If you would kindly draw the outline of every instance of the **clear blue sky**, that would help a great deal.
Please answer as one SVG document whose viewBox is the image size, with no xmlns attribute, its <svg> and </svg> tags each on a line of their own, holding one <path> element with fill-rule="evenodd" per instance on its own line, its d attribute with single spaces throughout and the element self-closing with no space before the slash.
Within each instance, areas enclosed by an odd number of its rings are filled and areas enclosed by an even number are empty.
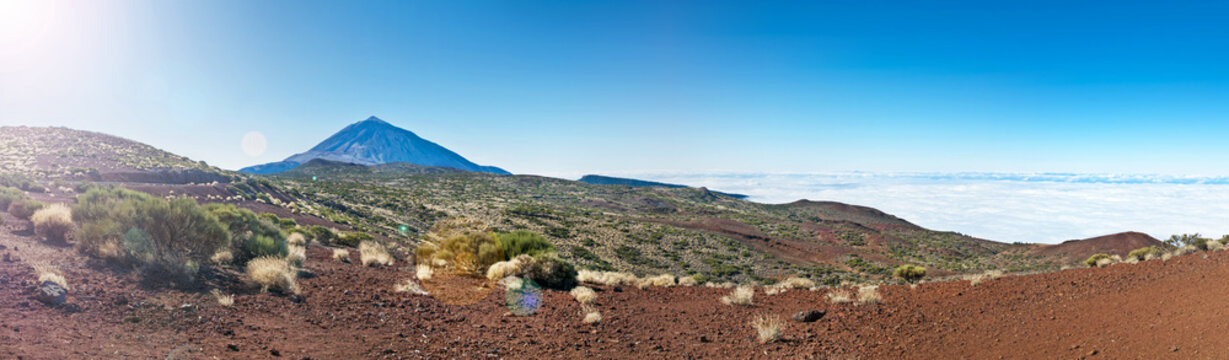
<svg viewBox="0 0 1229 360">
<path fill-rule="evenodd" d="M 1029 1 L 1010 6 L 1001 1 L 837 1 L 788 3 L 696 1 L 393 1 L 389 2 L 235 1 L 0 1 L 0 124 L 63 125 L 117 134 L 230 169 L 277 160 L 306 149 L 346 125 L 373 114 L 441 144 L 481 164 L 496 165 L 517 173 L 561 174 L 650 171 L 810 172 L 815 171 L 1055 171 L 1229 175 L 1229 25 L 1229 6 L 1210 3 Z M 257 157 L 245 155 L 238 144 L 248 131 L 261 131 L 269 140 L 267 152 Z"/>
</svg>

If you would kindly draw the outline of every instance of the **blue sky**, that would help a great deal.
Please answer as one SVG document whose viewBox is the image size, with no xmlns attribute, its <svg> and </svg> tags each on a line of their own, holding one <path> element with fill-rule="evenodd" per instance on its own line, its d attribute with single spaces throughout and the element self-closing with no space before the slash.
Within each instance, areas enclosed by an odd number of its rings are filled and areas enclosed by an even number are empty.
<svg viewBox="0 0 1229 360">
<path fill-rule="evenodd" d="M 117 134 L 230 169 L 277 160 L 306 149 L 350 123 L 375 115 L 437 142 L 481 164 L 500 166 L 513 172 L 573 176 L 585 173 L 649 172 L 982 171 L 1229 175 L 1229 154 L 1222 141 L 1229 128 L 1229 28 L 1223 25 L 1229 6 L 1207 2 L 951 2 L 919 1 L 742 2 L 456 1 L 325 2 L 281 1 L 113 1 L 73 2 L 0 0 L 0 124 L 68 126 Z M 240 139 L 249 131 L 261 131 L 270 143 L 263 155 L 252 157 L 240 150 Z"/>
</svg>

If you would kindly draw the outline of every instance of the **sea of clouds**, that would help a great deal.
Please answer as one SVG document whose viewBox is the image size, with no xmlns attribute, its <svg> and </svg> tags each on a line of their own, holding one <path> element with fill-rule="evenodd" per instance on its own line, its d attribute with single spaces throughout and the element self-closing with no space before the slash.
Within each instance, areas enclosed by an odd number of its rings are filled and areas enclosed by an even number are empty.
<svg viewBox="0 0 1229 360">
<path fill-rule="evenodd" d="M 728 173 L 684 174 L 659 173 L 623 174 L 629 177 L 694 186 L 705 186 L 713 190 L 750 195 L 749 200 L 765 203 L 784 203 L 802 199 L 835 201 L 873 207 L 930 229 L 961 232 L 973 236 L 1006 242 L 1052 243 L 1125 231 L 1141 231 L 1163 240 L 1172 234 L 1197 232 L 1214 238 L 1229 233 L 1229 178 L 1140 175 L 1103 175 L 1052 173 L 1029 174 L 979 173 L 875 173 L 850 172 L 802 174 L 750 174 Z"/>
</svg>

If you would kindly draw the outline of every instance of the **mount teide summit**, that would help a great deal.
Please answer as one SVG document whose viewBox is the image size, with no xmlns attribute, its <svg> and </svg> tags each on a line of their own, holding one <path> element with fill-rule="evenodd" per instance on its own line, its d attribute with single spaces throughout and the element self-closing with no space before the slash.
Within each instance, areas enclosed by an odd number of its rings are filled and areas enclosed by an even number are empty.
<svg viewBox="0 0 1229 360">
<path fill-rule="evenodd" d="M 374 116 L 350 125 L 326 139 L 308 151 L 291 156 L 280 162 L 257 165 L 240 169 L 241 173 L 266 174 L 277 173 L 292 169 L 313 159 L 319 159 L 364 165 L 372 165 L 401 162 L 425 166 L 445 167 L 468 171 L 502 174 L 511 174 L 505 170 L 491 166 L 480 166 L 449 150 L 433 142 L 424 139 L 411 132 L 388 123 Z"/>
</svg>

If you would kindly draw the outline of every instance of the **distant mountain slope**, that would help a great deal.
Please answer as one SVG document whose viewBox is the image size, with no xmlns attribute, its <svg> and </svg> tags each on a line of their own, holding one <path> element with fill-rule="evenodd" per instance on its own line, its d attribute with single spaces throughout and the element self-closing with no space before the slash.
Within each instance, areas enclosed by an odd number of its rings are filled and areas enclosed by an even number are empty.
<svg viewBox="0 0 1229 360">
<path fill-rule="evenodd" d="M 465 171 L 453 168 L 424 166 L 401 162 L 397 162 L 373 165 L 366 165 L 334 161 L 322 159 L 313 159 L 305 163 L 277 174 L 277 176 L 324 176 L 362 174 L 397 174 L 401 175 L 416 174 L 437 174 L 460 173 Z"/>
<path fill-rule="evenodd" d="M 585 183 L 600 185 L 621 185 L 637 187 L 656 187 L 679 188 L 685 188 L 690 187 L 685 185 L 673 184 L 649 181 L 635 179 L 612 177 L 593 174 L 584 176 L 577 181 Z M 748 197 L 747 195 L 710 191 L 713 193 L 727 196 L 739 199 L 744 199 Z"/>
<path fill-rule="evenodd" d="M 350 125 L 320 143 L 309 151 L 291 156 L 283 161 L 253 166 L 240 169 L 241 172 L 256 174 L 271 174 L 289 170 L 314 159 L 319 159 L 364 165 L 372 165 L 401 162 L 424 166 L 445 167 L 474 172 L 482 172 L 500 174 L 511 174 L 505 170 L 491 166 L 480 166 L 449 150 L 433 142 L 424 139 L 409 131 L 390 124 L 373 116 L 365 120 Z"/>
<path fill-rule="evenodd" d="M 1090 256 L 1098 253 L 1125 256 L 1132 250 L 1151 246 L 1166 247 L 1163 242 L 1146 234 L 1138 232 L 1124 232 L 1078 240 L 1071 240 L 1055 245 L 1039 245 L 1028 252 L 1033 255 L 1045 258 L 1055 258 L 1067 263 L 1082 262 Z"/>
</svg>

